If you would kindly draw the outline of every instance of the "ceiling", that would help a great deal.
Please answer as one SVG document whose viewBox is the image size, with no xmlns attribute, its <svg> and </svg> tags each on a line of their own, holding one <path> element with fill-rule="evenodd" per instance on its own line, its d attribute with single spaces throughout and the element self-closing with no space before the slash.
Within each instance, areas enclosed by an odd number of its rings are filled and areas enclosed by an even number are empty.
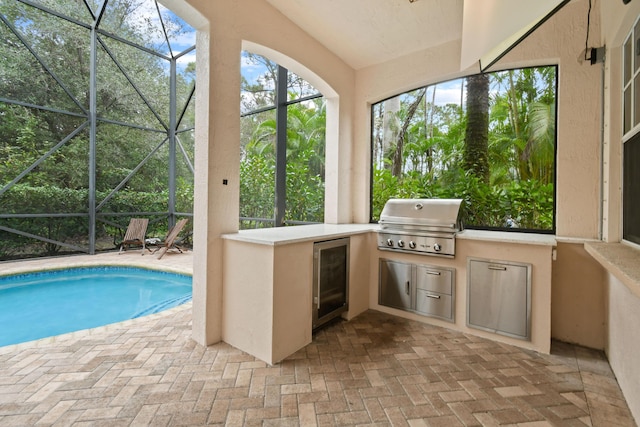
<svg viewBox="0 0 640 427">
<path fill-rule="evenodd" d="M 462 38 L 463 0 L 271 0 L 265 0 L 273 6 L 352 67 L 358 69 L 383 62 Z"/>
</svg>

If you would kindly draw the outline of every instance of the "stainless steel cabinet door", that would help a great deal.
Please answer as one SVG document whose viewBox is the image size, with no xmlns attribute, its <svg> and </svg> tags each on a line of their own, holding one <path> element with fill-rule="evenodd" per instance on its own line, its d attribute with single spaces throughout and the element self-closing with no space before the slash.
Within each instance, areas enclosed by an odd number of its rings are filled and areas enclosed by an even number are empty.
<svg viewBox="0 0 640 427">
<path fill-rule="evenodd" d="M 531 265 L 498 261 L 494 262 L 485 260 L 468 259 L 468 277 L 467 326 L 473 327 L 517 338 L 530 340 L 531 287 Z"/>
<path fill-rule="evenodd" d="M 413 285 L 414 281 L 412 277 L 412 264 L 398 262 L 381 259 L 379 266 L 379 304 L 385 306 L 407 310 L 413 310 L 412 302 L 414 301 L 413 295 L 415 290 Z"/>
</svg>

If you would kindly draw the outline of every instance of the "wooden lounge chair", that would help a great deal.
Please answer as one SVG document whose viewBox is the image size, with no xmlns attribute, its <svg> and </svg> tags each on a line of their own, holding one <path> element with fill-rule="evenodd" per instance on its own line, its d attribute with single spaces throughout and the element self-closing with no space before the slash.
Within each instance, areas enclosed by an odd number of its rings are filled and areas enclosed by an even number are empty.
<svg viewBox="0 0 640 427">
<path fill-rule="evenodd" d="M 176 244 L 176 239 L 189 219 L 185 218 L 178 221 L 169 231 L 164 242 L 162 242 L 160 246 L 153 251 L 153 253 L 160 251 L 158 259 L 161 259 L 168 250 L 173 249 L 177 249 L 181 253 L 183 252 L 183 248 L 182 248 Z"/>
<path fill-rule="evenodd" d="M 123 240 L 121 244 L 119 253 L 121 253 L 133 245 L 140 246 L 142 247 L 142 253 L 144 256 L 144 251 L 146 248 L 145 242 L 146 232 L 149 220 L 146 218 L 131 218 L 128 226 Z"/>
</svg>

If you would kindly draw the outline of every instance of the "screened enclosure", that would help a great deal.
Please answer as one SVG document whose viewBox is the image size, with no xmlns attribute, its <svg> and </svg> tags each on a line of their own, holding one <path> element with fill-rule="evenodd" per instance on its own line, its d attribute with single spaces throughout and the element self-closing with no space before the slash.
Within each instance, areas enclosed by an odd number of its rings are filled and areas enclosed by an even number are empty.
<svg viewBox="0 0 640 427">
<path fill-rule="evenodd" d="M 0 260 L 70 253 L 92 253 L 117 248 L 131 217 L 145 217 L 150 219 L 147 237 L 163 237 L 179 217 L 192 217 L 195 83 L 195 31 L 177 16 L 154 0 L 16 0 L 0 4 Z"/>
</svg>

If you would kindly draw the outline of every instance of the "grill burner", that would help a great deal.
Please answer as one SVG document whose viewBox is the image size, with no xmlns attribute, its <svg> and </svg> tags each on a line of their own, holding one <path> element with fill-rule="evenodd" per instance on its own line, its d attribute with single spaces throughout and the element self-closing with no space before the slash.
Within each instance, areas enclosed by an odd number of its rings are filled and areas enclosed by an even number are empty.
<svg viewBox="0 0 640 427">
<path fill-rule="evenodd" d="M 383 208 L 379 222 L 380 228 L 378 235 L 378 249 L 385 250 L 441 256 L 453 258 L 455 254 L 455 235 L 460 229 L 459 213 L 462 199 L 390 199 Z"/>
</svg>

